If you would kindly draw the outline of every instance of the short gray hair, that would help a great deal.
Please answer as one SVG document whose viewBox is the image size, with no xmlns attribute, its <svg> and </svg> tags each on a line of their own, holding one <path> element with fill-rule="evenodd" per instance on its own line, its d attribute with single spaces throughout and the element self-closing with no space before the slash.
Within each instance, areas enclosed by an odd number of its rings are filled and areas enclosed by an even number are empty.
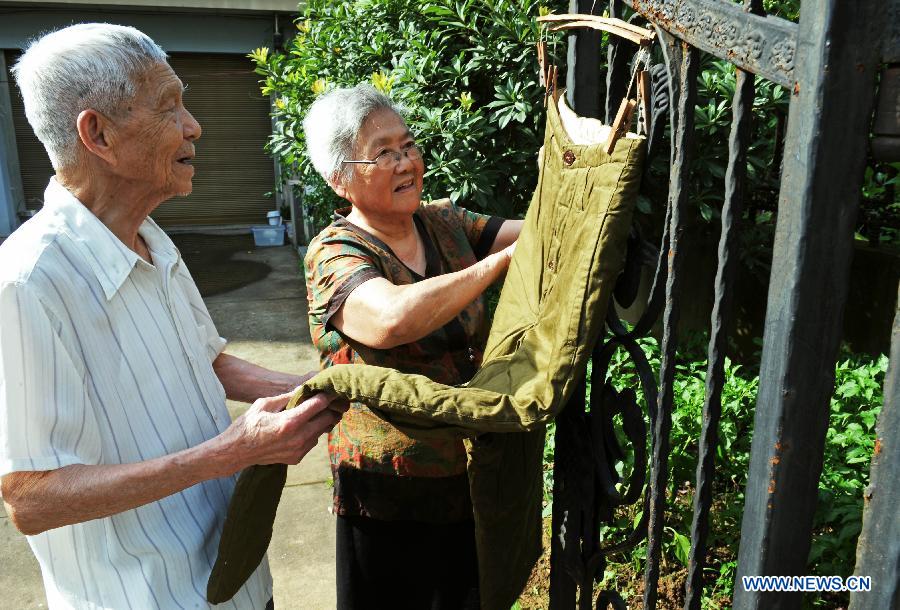
<svg viewBox="0 0 900 610">
<path fill-rule="evenodd" d="M 310 107 L 303 124 L 307 148 L 310 159 L 317 172 L 327 180 L 349 179 L 352 175 L 352 165 L 343 165 L 342 161 L 351 157 L 356 146 L 359 132 L 364 121 L 373 112 L 382 109 L 390 109 L 402 118 L 406 110 L 369 84 L 364 82 L 353 87 L 335 88 L 317 98 Z"/>
<path fill-rule="evenodd" d="M 26 116 L 36 135 L 45 147 L 55 170 L 73 164 L 76 158 L 78 137 L 76 123 L 79 113 L 90 108 L 112 117 L 137 93 L 139 75 L 155 64 L 167 61 L 167 55 L 153 40 L 135 28 L 103 23 L 89 23 L 70 26 L 47 34 L 33 41 L 12 69 L 23 98 Z"/>
</svg>

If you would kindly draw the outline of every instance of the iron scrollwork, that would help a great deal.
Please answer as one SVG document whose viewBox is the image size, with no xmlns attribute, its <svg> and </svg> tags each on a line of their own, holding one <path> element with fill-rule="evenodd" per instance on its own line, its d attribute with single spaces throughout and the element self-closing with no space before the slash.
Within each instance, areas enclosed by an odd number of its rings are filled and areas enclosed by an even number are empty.
<svg viewBox="0 0 900 610">
<path fill-rule="evenodd" d="M 743 11 L 739 4 L 720 0 L 623 0 L 633 9 L 655 25 L 664 29 L 695 47 L 726 59 L 743 70 L 759 75 L 786 87 L 792 87 L 795 81 L 794 64 L 798 26 L 785 20 L 758 15 Z"/>
</svg>

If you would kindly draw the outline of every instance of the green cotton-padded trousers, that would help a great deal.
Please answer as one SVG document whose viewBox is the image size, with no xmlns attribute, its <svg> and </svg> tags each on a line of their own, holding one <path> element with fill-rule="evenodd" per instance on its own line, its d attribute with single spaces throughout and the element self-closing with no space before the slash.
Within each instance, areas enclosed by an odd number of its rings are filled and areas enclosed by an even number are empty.
<svg viewBox="0 0 900 610">
<path fill-rule="evenodd" d="M 481 368 L 467 384 L 455 387 L 436 383 L 425 377 L 367 365 L 336 365 L 321 372 L 297 389 L 294 402 L 317 391 L 328 391 L 364 404 L 409 435 L 465 436 L 468 456 L 468 475 L 474 513 L 482 610 L 508 610 L 520 593 L 541 550 L 542 459 L 545 425 L 562 409 L 585 372 L 590 354 L 604 328 L 604 318 L 613 286 L 623 264 L 625 245 L 637 196 L 644 152 L 643 138 L 621 138 L 610 156 L 601 145 L 574 145 L 564 131 L 555 103 L 549 105 L 539 180 L 499 299 Z M 258 565 L 268 545 L 286 466 L 256 466 L 242 473 L 230 505 L 216 563 L 208 584 L 208 600 L 215 603 L 230 599 Z"/>
</svg>

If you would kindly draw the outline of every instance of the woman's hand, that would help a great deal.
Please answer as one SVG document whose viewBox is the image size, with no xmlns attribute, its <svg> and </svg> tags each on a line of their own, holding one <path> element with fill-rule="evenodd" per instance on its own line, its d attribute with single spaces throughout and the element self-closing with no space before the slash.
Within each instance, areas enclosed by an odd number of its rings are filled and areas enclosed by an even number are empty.
<svg viewBox="0 0 900 610">
<path fill-rule="evenodd" d="M 506 255 L 507 259 L 507 265 L 511 260 L 515 251 L 517 241 L 514 241 L 513 243 L 503 249 L 502 252 Z"/>
</svg>

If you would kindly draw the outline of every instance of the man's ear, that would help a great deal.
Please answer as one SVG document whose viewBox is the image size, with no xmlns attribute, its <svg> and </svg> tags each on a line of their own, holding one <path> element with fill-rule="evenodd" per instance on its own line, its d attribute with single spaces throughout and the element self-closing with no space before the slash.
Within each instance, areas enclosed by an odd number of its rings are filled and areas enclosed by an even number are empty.
<svg viewBox="0 0 900 610">
<path fill-rule="evenodd" d="M 78 114 L 76 125 L 80 140 L 87 151 L 113 165 L 117 162 L 113 144 L 115 140 L 113 126 L 106 116 L 93 109 L 87 109 Z"/>
</svg>

